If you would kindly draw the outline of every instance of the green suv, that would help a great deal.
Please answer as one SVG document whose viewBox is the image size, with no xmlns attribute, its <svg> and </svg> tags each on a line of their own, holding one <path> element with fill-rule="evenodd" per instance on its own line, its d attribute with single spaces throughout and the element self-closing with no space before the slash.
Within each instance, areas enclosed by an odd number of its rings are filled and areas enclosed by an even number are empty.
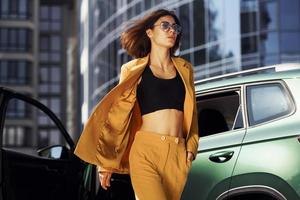
<svg viewBox="0 0 300 200">
<path fill-rule="evenodd" d="M 281 65 L 267 67 L 216 77 L 208 80 L 196 82 L 196 90 L 200 139 L 198 155 L 193 164 L 182 199 L 187 200 L 284 200 L 295 200 L 300 199 L 300 116 L 300 64 L 279 64 Z"/>
</svg>

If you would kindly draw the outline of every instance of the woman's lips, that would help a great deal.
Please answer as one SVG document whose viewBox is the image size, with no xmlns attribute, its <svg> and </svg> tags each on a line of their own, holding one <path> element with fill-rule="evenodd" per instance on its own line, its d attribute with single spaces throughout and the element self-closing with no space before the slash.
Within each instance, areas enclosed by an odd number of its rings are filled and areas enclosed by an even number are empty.
<svg viewBox="0 0 300 200">
<path fill-rule="evenodd" d="M 176 40 L 175 39 L 175 37 L 168 37 L 168 39 Z"/>
</svg>

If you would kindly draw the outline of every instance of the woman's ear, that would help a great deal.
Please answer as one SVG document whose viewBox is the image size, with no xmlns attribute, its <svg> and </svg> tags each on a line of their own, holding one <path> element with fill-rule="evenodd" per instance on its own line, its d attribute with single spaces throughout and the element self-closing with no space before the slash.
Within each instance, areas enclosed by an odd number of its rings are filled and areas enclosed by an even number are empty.
<svg viewBox="0 0 300 200">
<path fill-rule="evenodd" d="M 150 38 L 153 36 L 152 29 L 147 29 L 146 32 L 147 36 Z"/>
</svg>

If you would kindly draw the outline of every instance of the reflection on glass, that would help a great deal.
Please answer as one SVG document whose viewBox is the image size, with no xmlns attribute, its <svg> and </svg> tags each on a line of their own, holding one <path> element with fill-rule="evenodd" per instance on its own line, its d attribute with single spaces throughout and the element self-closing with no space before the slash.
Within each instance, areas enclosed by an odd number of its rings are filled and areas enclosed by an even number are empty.
<svg viewBox="0 0 300 200">
<path fill-rule="evenodd" d="M 39 87 L 39 93 L 46 93 L 46 95 L 49 91 L 48 90 L 48 84 L 41 84 L 40 82 Z"/>
<path fill-rule="evenodd" d="M 60 89 L 61 88 L 59 84 L 52 84 L 51 87 L 51 93 L 54 93 L 59 94 L 61 92 Z"/>
<path fill-rule="evenodd" d="M 59 98 L 52 97 L 50 101 L 50 108 L 55 114 L 59 114 L 61 109 L 60 104 L 61 102 Z"/>
<path fill-rule="evenodd" d="M 62 147 L 60 146 L 56 147 L 54 147 L 50 149 L 51 153 L 50 151 L 50 157 L 54 159 L 58 159 L 61 158 L 62 151 Z M 52 137 L 51 135 L 50 139 Z"/>
<path fill-rule="evenodd" d="M 224 2 L 223 0 L 207 0 L 206 2 L 208 6 L 208 23 L 209 33 L 208 35 L 209 41 L 213 41 L 220 40 L 221 38 L 221 30 L 223 29 L 222 25 L 222 21 L 224 14 L 223 10 L 224 4 L 223 6 Z"/>
<path fill-rule="evenodd" d="M 56 50 L 56 51 L 60 50 L 60 37 L 58 36 L 51 36 L 51 50 Z"/>
<path fill-rule="evenodd" d="M 43 82 L 47 82 L 48 80 L 48 68 L 47 67 L 43 67 L 41 68 L 40 69 L 40 74 L 39 78 L 40 76 L 40 81 Z"/>
<path fill-rule="evenodd" d="M 240 29 L 240 1 L 238 0 L 231 0 L 231 3 L 229 4 L 224 3 L 224 12 L 223 27 L 224 43 L 222 51 L 223 51 L 223 60 L 224 58 L 223 65 L 225 62 L 225 65 L 230 66 L 235 66 L 235 68 L 239 66 L 240 66 L 241 44 L 240 40 L 241 36 Z M 231 71 L 231 68 L 227 70 Z"/>
<path fill-rule="evenodd" d="M 59 53 L 52 53 L 51 56 L 51 61 L 56 62 L 60 62 L 61 56 L 61 54 Z"/>
<path fill-rule="evenodd" d="M 5 49 L 6 44 L 8 40 L 8 29 L 4 29 L 0 28 L 0 37 L 1 35 L 0 40 L 1 44 L 0 48 L 4 48 Z"/>
<path fill-rule="evenodd" d="M 201 49 L 203 50 L 199 50 L 195 52 L 194 53 L 194 64 L 195 66 L 203 64 L 207 63 L 206 62 L 205 49 Z"/>
<path fill-rule="evenodd" d="M 300 33 L 298 32 L 282 32 L 280 36 L 281 36 L 280 39 L 281 51 L 284 52 L 299 52 L 300 50 Z"/>
<path fill-rule="evenodd" d="M 47 50 L 49 47 L 49 38 L 47 37 L 40 37 L 40 50 Z"/>
<path fill-rule="evenodd" d="M 268 32 L 266 33 L 262 33 L 261 36 L 261 43 L 260 41 L 261 49 L 261 53 L 265 54 L 274 53 L 278 53 L 279 51 L 279 43 L 278 32 Z"/>
<path fill-rule="evenodd" d="M 45 20 L 49 18 L 49 14 L 48 10 L 49 12 L 48 6 L 40 6 L 40 16 L 42 20 Z"/>
<path fill-rule="evenodd" d="M 25 14 L 26 14 L 27 10 L 27 3 L 30 3 L 27 1 L 31 1 L 29 0 L 19 0 L 19 9 L 20 13 Z"/>
<path fill-rule="evenodd" d="M 241 33 L 248 33 L 257 31 L 257 26 L 256 13 L 254 12 L 248 12 L 244 13 L 241 13 Z"/>
<path fill-rule="evenodd" d="M 61 23 L 59 22 L 51 22 L 51 30 L 55 31 L 59 31 L 61 28 Z"/>
<path fill-rule="evenodd" d="M 8 1 L 10 0 L 1 0 L 1 15 L 2 15 L 6 16 L 8 13 Z"/>
<path fill-rule="evenodd" d="M 26 63 L 24 61 L 20 61 L 19 63 L 18 61 L 18 75 L 19 73 L 18 77 L 24 80 L 25 77 L 26 79 Z"/>
<path fill-rule="evenodd" d="M 49 29 L 49 23 L 44 21 L 45 22 L 40 22 L 40 27 L 39 25 L 40 29 L 40 30 L 44 31 L 48 31 Z"/>
<path fill-rule="evenodd" d="M 23 144 L 25 135 L 25 131 L 24 128 L 20 127 L 16 127 L 16 144 L 17 146 L 21 146 Z"/>
<path fill-rule="evenodd" d="M 56 20 L 60 20 L 61 18 L 61 8 L 58 6 L 52 6 L 51 9 L 51 19 Z"/>
<path fill-rule="evenodd" d="M 55 68 L 51 68 L 51 81 L 54 83 L 60 83 L 61 78 L 59 77 L 61 76 L 60 72 L 60 68 L 56 67 Z"/>
<path fill-rule="evenodd" d="M 280 23 L 281 29 L 287 29 L 292 30 L 299 29 L 300 27 L 300 14 L 299 10 L 300 6 L 300 1 L 298 0 L 290 0 L 288 1 L 284 0 L 280 0 L 280 14 L 281 12 L 280 19 Z"/>
<path fill-rule="evenodd" d="M 38 143 L 39 145 L 37 146 L 43 147 L 48 145 L 48 132 L 45 130 L 39 130 L 38 139 Z"/>
<path fill-rule="evenodd" d="M 26 34 L 26 30 L 21 30 L 23 29 L 19 30 L 18 34 L 18 38 L 20 46 L 24 51 L 25 49 L 26 41 L 27 39 Z"/>
<path fill-rule="evenodd" d="M 52 129 L 51 131 L 50 129 L 49 140 L 49 145 L 55 145 L 60 143 L 60 131 L 57 129 Z"/>
<path fill-rule="evenodd" d="M 46 53 L 40 52 L 39 56 L 40 54 L 40 61 L 48 61 L 49 60 L 49 56 L 48 53 Z"/>
<path fill-rule="evenodd" d="M 271 0 L 273 1 L 265 1 L 260 3 L 260 26 L 261 30 L 272 30 L 277 29 L 278 19 L 277 5 L 277 1 Z"/>
<path fill-rule="evenodd" d="M 215 46 L 211 46 L 209 49 L 209 61 L 212 62 L 219 60 L 221 60 L 222 59 L 220 50 L 220 46 L 218 45 L 213 45 Z"/>
<path fill-rule="evenodd" d="M 190 31 L 189 33 L 190 28 L 189 11 L 189 4 L 186 4 L 180 7 L 180 14 L 179 16 L 181 20 L 181 24 L 183 29 L 182 33 L 181 46 L 180 45 L 181 50 L 188 49 L 190 46 Z"/>
<path fill-rule="evenodd" d="M 279 55 L 277 54 L 272 54 L 270 55 L 262 55 L 262 65 L 265 66 L 274 64 L 278 64 L 279 62 Z"/>
<path fill-rule="evenodd" d="M 204 44 L 205 44 L 205 17 L 204 6 L 204 2 L 202 1 L 193 1 L 193 9 L 194 25 L 193 29 L 194 33 L 194 46 L 198 46 Z"/>
<path fill-rule="evenodd" d="M 15 46 L 16 44 L 17 38 L 17 34 L 16 29 L 10 29 L 9 34 L 10 34 L 9 37 L 9 42 L 10 44 Z"/>
<path fill-rule="evenodd" d="M 257 43 L 257 36 L 252 36 L 248 37 L 242 38 L 242 54 L 254 53 L 258 52 Z"/>
</svg>

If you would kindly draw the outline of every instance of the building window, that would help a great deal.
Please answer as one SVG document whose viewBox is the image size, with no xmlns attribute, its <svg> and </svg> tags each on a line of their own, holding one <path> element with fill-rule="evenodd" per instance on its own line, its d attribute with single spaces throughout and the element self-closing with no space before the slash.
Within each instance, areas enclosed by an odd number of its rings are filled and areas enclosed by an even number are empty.
<svg viewBox="0 0 300 200">
<path fill-rule="evenodd" d="M 61 62 L 61 38 L 60 36 L 55 34 L 50 34 L 52 35 L 41 35 L 40 40 L 40 61 L 43 62 L 49 63 L 49 62 L 53 63 L 57 63 Z"/>
<path fill-rule="evenodd" d="M 11 101 L 10 99 L 7 109 L 7 116 L 6 114 L 7 119 L 30 119 L 32 116 L 32 111 L 25 102 L 18 99 L 12 99 Z"/>
<path fill-rule="evenodd" d="M 40 73 L 39 78 L 40 76 L 39 93 L 42 94 L 61 94 L 61 68 L 58 66 L 54 65 L 50 66 L 46 65 L 42 65 L 40 69 Z"/>
<path fill-rule="evenodd" d="M 51 96 L 46 97 L 45 95 L 45 97 L 41 97 L 40 100 L 43 104 L 49 108 L 58 118 L 61 118 L 61 101 L 60 97 Z M 47 116 L 42 112 L 39 112 L 38 115 L 38 122 L 39 126 L 50 126 L 54 125 L 53 121 Z"/>
<path fill-rule="evenodd" d="M 32 6 L 33 8 L 32 0 L 1 0 L 0 3 L 0 19 L 16 19 L 21 20 L 30 19 L 32 16 Z"/>
<path fill-rule="evenodd" d="M 281 51 L 284 53 L 299 53 L 300 51 L 300 32 L 296 32 L 297 31 L 293 32 L 282 32 L 281 35 L 280 39 Z"/>
<path fill-rule="evenodd" d="M 31 77 L 32 71 L 31 73 L 32 67 L 32 63 L 27 61 L 22 60 L 18 61 L 0 60 L 0 84 L 4 84 L 8 85 L 12 84 L 13 85 L 27 85 L 31 84 Z"/>
<path fill-rule="evenodd" d="M 20 126 L 5 126 L 4 129 L 3 137 L 3 141 L 2 145 L 6 147 L 27 147 L 32 145 L 31 139 L 32 140 L 31 134 L 29 134 L 33 131 L 28 127 L 19 125 Z"/>
<path fill-rule="evenodd" d="M 300 11 L 299 13 L 300 4 L 299 0 L 290 0 L 288 1 L 280 0 L 280 14 L 281 12 L 280 19 L 280 28 L 283 30 L 299 30 L 300 28 Z"/>
<path fill-rule="evenodd" d="M 247 98 L 248 114 L 249 122 L 250 126 L 280 118 L 281 117 L 286 115 L 292 112 L 293 108 L 293 104 L 290 99 L 287 93 L 280 83 L 272 83 L 270 84 L 259 85 L 251 86 L 247 87 L 247 95 L 246 93 Z"/>
<path fill-rule="evenodd" d="M 32 48 L 32 32 L 30 29 L 18 28 L 0 28 L 0 52 L 30 52 Z"/>
<path fill-rule="evenodd" d="M 38 135 L 38 141 L 39 147 L 43 147 L 52 145 L 56 145 L 62 143 L 61 138 L 61 134 L 59 130 L 55 127 L 56 128 L 51 128 L 47 127 L 49 128 L 39 128 Z"/>
<path fill-rule="evenodd" d="M 49 32 L 50 31 L 59 31 L 61 30 L 62 14 L 62 8 L 59 6 L 52 6 L 42 5 L 40 8 L 40 30 L 43 31 Z"/>
</svg>

